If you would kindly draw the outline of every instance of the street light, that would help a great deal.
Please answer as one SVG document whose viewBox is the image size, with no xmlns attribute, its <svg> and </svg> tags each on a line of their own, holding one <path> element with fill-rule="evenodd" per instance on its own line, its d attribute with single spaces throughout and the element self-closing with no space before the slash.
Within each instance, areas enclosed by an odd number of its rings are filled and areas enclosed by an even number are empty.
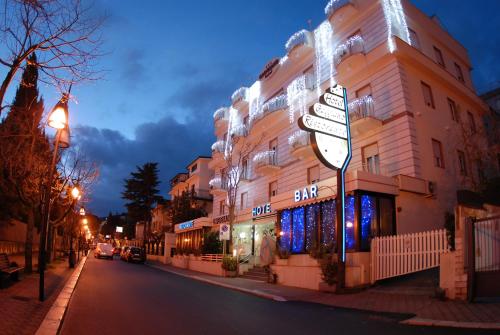
<svg viewBox="0 0 500 335">
<path fill-rule="evenodd" d="M 62 129 L 67 128 L 69 132 L 68 119 L 68 100 L 69 94 L 64 94 L 59 101 L 54 107 L 51 112 L 48 119 L 48 125 L 57 130 L 55 138 L 55 142 L 51 164 L 49 168 L 47 185 L 45 185 L 45 190 L 41 228 L 40 234 L 39 255 L 38 265 L 39 269 L 39 300 L 43 302 L 45 298 L 44 285 L 44 275 L 46 259 L 46 248 L 47 232 L 50 221 L 50 202 L 51 190 L 54 177 L 55 164 L 57 159 L 57 155 L 59 148 L 62 133 Z"/>
<path fill-rule="evenodd" d="M 73 246 L 73 242 L 74 224 L 75 219 L 74 214 L 75 213 L 71 212 L 72 216 L 71 222 L 70 241 L 70 249 L 68 263 L 69 261 L 69 266 L 70 268 L 74 268 L 75 262 L 75 258 Z M 78 201 L 81 197 L 81 193 L 78 187 L 76 186 L 75 185 L 71 191 L 71 195 L 73 199 L 73 201 Z"/>
</svg>

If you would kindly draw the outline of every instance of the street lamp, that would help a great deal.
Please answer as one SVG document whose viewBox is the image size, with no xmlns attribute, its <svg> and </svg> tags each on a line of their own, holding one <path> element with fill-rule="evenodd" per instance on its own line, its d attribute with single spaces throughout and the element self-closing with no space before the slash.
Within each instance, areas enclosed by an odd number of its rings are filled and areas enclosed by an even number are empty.
<svg viewBox="0 0 500 335">
<path fill-rule="evenodd" d="M 48 125 L 56 130 L 55 142 L 51 164 L 49 168 L 47 185 L 45 185 L 45 190 L 41 228 L 40 234 L 39 255 L 38 265 L 39 269 L 39 300 L 43 302 L 45 298 L 44 285 L 44 275 L 46 259 L 46 248 L 47 232 L 50 221 L 50 202 L 51 190 L 54 177 L 55 164 L 62 134 L 62 130 L 67 128 L 69 132 L 68 119 L 68 94 L 64 94 L 59 101 L 54 107 L 51 112 L 48 119 Z"/>
<path fill-rule="evenodd" d="M 73 211 L 71 212 L 72 216 L 71 224 L 70 239 L 70 249 L 68 263 L 69 261 L 69 266 L 70 268 L 74 268 L 75 262 L 75 258 L 73 246 L 73 245 L 74 223 L 75 219 Z M 75 186 L 71 191 L 71 195 L 73 199 L 73 201 L 77 201 L 81 198 L 81 194 L 79 189 Z"/>
</svg>

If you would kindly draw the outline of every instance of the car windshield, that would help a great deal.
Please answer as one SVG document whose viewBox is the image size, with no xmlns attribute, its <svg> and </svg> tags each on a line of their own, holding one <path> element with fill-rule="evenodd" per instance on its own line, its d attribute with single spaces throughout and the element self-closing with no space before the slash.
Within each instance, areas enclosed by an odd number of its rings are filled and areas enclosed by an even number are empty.
<svg viewBox="0 0 500 335">
<path fill-rule="evenodd" d="M 141 251 L 141 249 L 139 248 L 131 248 L 131 252 L 136 253 L 140 253 Z"/>
</svg>

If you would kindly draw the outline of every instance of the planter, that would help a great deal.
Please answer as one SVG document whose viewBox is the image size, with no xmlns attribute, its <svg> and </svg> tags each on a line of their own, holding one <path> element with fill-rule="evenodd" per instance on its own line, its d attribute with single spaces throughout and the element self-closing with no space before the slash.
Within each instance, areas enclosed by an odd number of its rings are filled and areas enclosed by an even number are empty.
<svg viewBox="0 0 500 335">
<path fill-rule="evenodd" d="M 275 263 L 276 265 L 281 266 L 287 266 L 288 264 L 288 259 L 284 259 L 276 258 Z"/>
<path fill-rule="evenodd" d="M 236 270 L 232 271 L 224 270 L 224 273 L 225 277 L 230 277 L 232 278 L 237 276 L 237 272 Z"/>
<path fill-rule="evenodd" d="M 335 293 L 336 291 L 336 285 L 328 285 L 328 284 L 324 282 L 320 282 L 318 285 L 318 287 L 319 291 L 331 293 Z"/>
</svg>

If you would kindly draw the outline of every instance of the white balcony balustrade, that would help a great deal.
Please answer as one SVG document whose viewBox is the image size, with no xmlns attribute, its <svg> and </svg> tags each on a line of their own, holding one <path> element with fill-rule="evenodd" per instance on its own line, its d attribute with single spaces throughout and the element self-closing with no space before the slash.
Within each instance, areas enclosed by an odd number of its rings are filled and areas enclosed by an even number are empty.
<svg viewBox="0 0 500 335">
<path fill-rule="evenodd" d="M 216 127 L 221 127 L 227 125 L 227 123 L 229 119 L 229 109 L 225 107 L 221 107 L 215 111 L 213 115 L 214 121 Z"/>
<path fill-rule="evenodd" d="M 248 134 L 248 130 L 246 125 L 244 124 L 240 124 L 232 127 L 230 131 L 230 134 L 234 140 L 235 139 L 241 137 L 246 137 Z"/>
<path fill-rule="evenodd" d="M 305 48 L 309 49 L 314 47 L 314 38 L 313 34 L 309 31 L 303 29 L 293 34 L 288 40 L 285 45 L 286 51 L 289 56 L 293 50 L 297 55 L 295 56 L 300 56 L 301 52 L 300 53 L 301 49 Z"/>
<path fill-rule="evenodd" d="M 313 150 L 310 144 L 310 133 L 302 130 L 298 130 L 291 135 L 288 139 L 289 146 L 291 155 L 298 159 L 305 159 L 314 156 Z"/>
<path fill-rule="evenodd" d="M 274 173 L 282 168 L 278 165 L 277 154 L 275 150 L 266 150 L 268 151 L 263 151 L 256 154 L 252 159 L 256 174 L 265 175 Z"/>
<path fill-rule="evenodd" d="M 219 176 L 216 176 L 209 181 L 210 191 L 211 195 L 221 195 L 227 193 L 227 179 Z"/>
<path fill-rule="evenodd" d="M 258 120 L 262 119 L 271 114 L 275 112 L 285 110 L 288 106 L 287 94 L 282 94 L 277 96 L 270 99 L 262 105 L 262 106 L 250 119 L 250 125 L 253 126 Z"/>
<path fill-rule="evenodd" d="M 342 8 L 348 6 L 348 5 L 353 6 L 353 1 L 351 0 L 330 0 L 325 7 L 324 11 L 326 16 L 330 17 L 340 10 Z"/>
<path fill-rule="evenodd" d="M 225 149 L 226 142 L 223 140 L 219 140 L 212 144 L 211 148 L 213 153 L 224 153 Z"/>
<path fill-rule="evenodd" d="M 248 104 L 247 98 L 249 89 L 246 87 L 242 87 L 238 89 L 232 94 L 231 99 L 233 107 L 237 108 L 237 109 L 242 107 L 246 104 Z"/>
<path fill-rule="evenodd" d="M 350 129 L 353 136 L 372 130 L 382 125 L 382 121 L 375 117 L 374 101 L 371 95 L 368 95 L 363 97 L 353 100 L 348 104 L 349 115 L 350 121 Z"/>
<path fill-rule="evenodd" d="M 334 63 L 337 67 L 341 62 L 349 57 L 356 54 L 364 54 L 364 42 L 363 38 L 359 35 L 354 35 L 348 39 L 343 43 L 337 45 L 334 51 Z"/>
</svg>

